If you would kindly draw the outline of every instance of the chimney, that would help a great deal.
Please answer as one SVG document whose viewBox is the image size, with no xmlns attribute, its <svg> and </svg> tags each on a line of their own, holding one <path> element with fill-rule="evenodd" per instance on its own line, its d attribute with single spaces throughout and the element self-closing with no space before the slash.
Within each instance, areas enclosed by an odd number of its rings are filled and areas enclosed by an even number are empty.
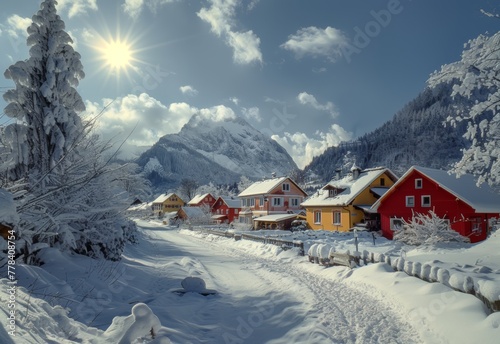
<svg viewBox="0 0 500 344">
<path fill-rule="evenodd" d="M 341 180 L 341 169 L 339 168 L 338 167 L 335 171 L 335 179 L 339 180 L 340 178 Z"/>
<path fill-rule="evenodd" d="M 272 178 L 276 178 L 276 172 L 272 172 Z"/>
<path fill-rule="evenodd" d="M 361 172 L 361 169 L 354 163 L 351 169 L 352 174 L 352 178 L 355 179 L 357 179 L 359 176 Z"/>
</svg>

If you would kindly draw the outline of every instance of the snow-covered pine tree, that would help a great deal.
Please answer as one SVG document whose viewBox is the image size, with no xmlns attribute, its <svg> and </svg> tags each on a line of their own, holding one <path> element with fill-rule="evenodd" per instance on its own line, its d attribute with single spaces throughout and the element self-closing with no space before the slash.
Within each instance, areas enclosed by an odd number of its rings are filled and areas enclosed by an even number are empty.
<svg viewBox="0 0 500 344">
<path fill-rule="evenodd" d="M 78 114 L 86 108 L 76 89 L 80 80 L 84 77 L 80 56 L 71 46 L 72 39 L 65 31 L 64 23 L 57 14 L 55 0 L 44 0 L 37 14 L 33 15 L 33 23 L 29 26 L 27 43 L 30 48 L 30 57 L 9 67 L 5 73 L 5 77 L 14 81 L 15 88 L 6 92 L 4 98 L 8 104 L 5 109 L 5 114 L 17 121 L 3 129 L 2 150 L 9 150 L 9 161 L 1 161 L 2 173 L 10 182 L 9 189 L 15 193 L 20 220 L 18 230 L 20 254 L 29 263 L 36 249 L 44 245 L 57 247 L 64 251 L 71 251 L 109 259 L 119 259 L 126 240 L 133 240 L 135 225 L 124 217 L 123 212 L 130 203 L 122 182 L 112 176 L 118 167 L 110 166 L 107 150 L 111 147 L 100 142 L 92 132 L 93 121 L 83 122 Z"/>
<path fill-rule="evenodd" d="M 474 104 L 468 111 L 457 111 L 456 116 L 447 118 L 447 121 L 453 125 L 463 121 L 468 122 L 468 129 L 464 137 L 471 142 L 470 148 L 464 149 L 462 159 L 454 165 L 453 172 L 459 176 L 468 173 L 476 175 L 478 185 L 484 182 L 500 190 L 500 62 L 500 32 L 498 32 L 490 37 L 482 35 L 468 42 L 459 62 L 454 63 L 443 66 L 439 72 L 435 72 L 430 78 L 428 82 L 430 86 L 434 86 L 451 81 L 459 81 L 453 88 L 452 96 L 462 96 L 471 99 Z"/>
<path fill-rule="evenodd" d="M 28 28 L 29 59 L 15 63 L 6 70 L 5 77 L 14 81 L 16 87 L 6 92 L 3 97 L 8 103 L 4 111 L 6 115 L 17 120 L 18 124 L 10 128 L 7 133 L 13 138 L 12 142 L 16 145 L 14 150 L 12 176 L 16 179 L 23 177 L 29 169 L 31 178 L 38 178 L 43 185 L 46 181 L 45 176 L 55 169 L 64 172 L 64 166 L 70 162 L 67 156 L 75 146 L 83 130 L 82 122 L 78 114 L 86 108 L 75 87 L 84 76 L 83 67 L 80 61 L 80 55 L 71 47 L 72 40 L 65 30 L 65 24 L 56 13 L 56 0 L 44 0 L 37 14 L 32 17 L 33 22 Z"/>
<path fill-rule="evenodd" d="M 403 220 L 403 228 L 394 232 L 394 240 L 402 242 L 409 245 L 415 245 L 417 246 L 425 244 L 430 245 L 442 242 L 469 242 L 469 238 L 461 236 L 458 232 L 451 229 L 447 220 L 439 217 L 435 212 L 431 210 L 427 214 L 419 213 L 413 214 L 410 221 Z"/>
</svg>

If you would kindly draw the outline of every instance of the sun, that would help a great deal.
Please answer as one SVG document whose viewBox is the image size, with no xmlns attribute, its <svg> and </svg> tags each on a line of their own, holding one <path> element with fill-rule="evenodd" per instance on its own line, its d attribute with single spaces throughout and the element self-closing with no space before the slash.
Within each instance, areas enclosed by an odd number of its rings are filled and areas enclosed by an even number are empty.
<svg viewBox="0 0 500 344">
<path fill-rule="evenodd" d="M 126 69 L 127 67 L 131 66 L 131 62 L 133 61 L 132 50 L 130 45 L 123 41 L 117 40 L 112 40 L 109 42 L 105 42 L 105 45 L 102 50 L 103 55 L 103 59 L 108 66 L 116 70 Z"/>
</svg>

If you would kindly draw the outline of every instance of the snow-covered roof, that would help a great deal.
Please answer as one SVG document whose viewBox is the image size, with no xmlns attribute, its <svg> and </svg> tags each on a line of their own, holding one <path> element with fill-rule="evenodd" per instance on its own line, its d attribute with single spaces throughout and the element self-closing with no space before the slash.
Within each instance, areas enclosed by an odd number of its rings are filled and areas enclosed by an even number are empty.
<svg viewBox="0 0 500 344">
<path fill-rule="evenodd" d="M 388 187 L 374 187 L 370 189 L 370 191 L 379 197 L 383 196 L 390 188 Z"/>
<path fill-rule="evenodd" d="M 12 194 L 7 191 L 3 189 L 0 189 L 0 223 L 12 225 L 16 225 L 19 221 L 19 217 L 16 211 L 16 208 L 13 199 Z"/>
<path fill-rule="evenodd" d="M 238 196 L 239 197 L 251 196 L 258 195 L 262 195 L 270 193 L 276 187 L 287 180 L 294 184 L 295 186 L 305 194 L 306 194 L 293 180 L 288 177 L 278 177 L 276 178 L 268 179 L 255 182 L 246 189 L 241 192 Z"/>
<path fill-rule="evenodd" d="M 181 209 L 183 210 L 187 217 L 191 219 L 207 217 L 207 214 L 199 207 L 182 207 Z"/>
<path fill-rule="evenodd" d="M 223 199 L 222 200 L 228 207 L 229 208 L 241 208 L 241 202 L 237 197 L 229 196 L 220 196 L 219 199 Z"/>
<path fill-rule="evenodd" d="M 187 204 L 190 205 L 194 205 L 200 203 L 206 197 L 210 195 L 211 197 L 211 194 L 210 193 L 207 193 L 203 194 L 198 194 L 193 197 Z"/>
<path fill-rule="evenodd" d="M 269 222 L 277 222 L 289 219 L 295 218 L 298 216 L 295 214 L 274 214 L 272 215 L 267 215 L 260 217 L 254 219 L 254 221 Z"/>
<path fill-rule="evenodd" d="M 175 194 L 173 193 L 169 193 L 167 194 L 163 194 L 156 198 L 153 202 L 154 203 L 162 203 L 168 199 Z"/>
<path fill-rule="evenodd" d="M 352 175 L 350 175 L 338 180 L 331 181 L 320 190 L 311 196 L 300 205 L 304 206 L 344 206 L 349 204 L 364 190 L 374 181 L 386 172 L 396 180 L 396 176 L 389 169 L 381 167 L 377 168 L 367 169 L 360 172 L 359 176 L 355 180 Z M 343 189 L 343 191 L 334 196 L 330 196 L 329 191 L 330 188 Z"/>
<path fill-rule="evenodd" d="M 447 171 L 417 166 L 412 166 L 393 186 L 391 190 L 396 188 L 398 184 L 414 171 L 418 171 L 432 180 L 444 189 L 469 205 L 478 212 L 483 213 L 496 213 L 500 212 L 500 195 L 494 192 L 494 190 L 484 183 L 481 187 L 477 187 L 474 176 L 467 174 L 458 178 L 453 174 L 449 174 Z M 385 197 L 384 194 L 373 206 L 375 209 Z M 389 191 L 386 195 L 390 194 Z"/>
<path fill-rule="evenodd" d="M 258 181 L 252 184 L 238 195 L 238 197 L 242 197 L 246 196 L 266 194 L 273 190 L 277 186 L 285 181 L 288 177 L 280 177 L 264 180 Z"/>
</svg>

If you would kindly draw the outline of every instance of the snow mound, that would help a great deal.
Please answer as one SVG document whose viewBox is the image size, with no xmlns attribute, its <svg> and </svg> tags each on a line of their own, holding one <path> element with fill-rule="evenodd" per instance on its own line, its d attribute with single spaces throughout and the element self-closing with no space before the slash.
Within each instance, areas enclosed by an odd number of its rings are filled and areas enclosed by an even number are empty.
<svg viewBox="0 0 500 344">
<path fill-rule="evenodd" d="M 104 333 L 104 337 L 109 341 L 120 344 L 150 343 L 161 344 L 171 344 L 170 340 L 166 336 L 166 331 L 162 327 L 159 319 L 148 306 L 142 303 L 138 303 L 132 307 L 131 313 L 133 314 L 126 317 L 115 317 L 112 323 Z"/>
<path fill-rule="evenodd" d="M 180 289 L 176 289 L 170 290 L 177 294 L 183 295 L 186 293 L 196 293 L 200 294 L 204 296 L 217 294 L 217 291 L 211 289 L 207 289 L 205 281 L 201 278 L 197 277 L 187 277 L 182 280 L 181 284 L 182 288 Z"/>
</svg>

